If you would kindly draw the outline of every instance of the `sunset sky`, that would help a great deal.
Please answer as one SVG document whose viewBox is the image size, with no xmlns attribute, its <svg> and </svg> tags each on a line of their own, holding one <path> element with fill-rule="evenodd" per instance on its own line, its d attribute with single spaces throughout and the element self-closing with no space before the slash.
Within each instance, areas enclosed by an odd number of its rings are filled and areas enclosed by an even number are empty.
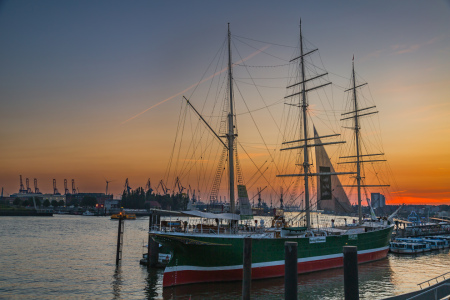
<svg viewBox="0 0 450 300">
<path fill-rule="evenodd" d="M 318 48 L 324 65 L 329 72 L 343 76 L 343 85 L 350 76 L 353 55 L 358 73 L 369 83 L 371 96 L 377 104 L 384 150 L 393 174 L 393 197 L 388 204 L 408 203 L 421 204 L 450 204 L 450 2 L 441 0 L 423 1 L 123 1 L 23 1 L 0 1 L 0 184 L 6 196 L 19 191 L 19 175 L 29 179 L 37 178 L 41 192 L 52 193 L 52 179 L 56 178 L 59 191 L 63 192 L 63 180 L 74 178 L 80 192 L 105 192 L 105 179 L 111 180 L 109 188 L 116 198 L 123 189 L 124 182 L 127 177 L 132 187 L 144 186 L 149 177 L 155 186 L 164 175 L 172 149 L 183 95 L 190 95 L 224 40 L 229 22 L 233 35 L 294 47 L 298 44 L 298 25 L 301 17 L 304 36 Z M 286 57 L 286 49 L 259 43 L 259 48 L 243 53 L 247 64 L 265 64 L 257 50 L 263 47 L 272 55 Z M 280 99 L 286 94 L 283 88 L 274 91 Z"/>
</svg>

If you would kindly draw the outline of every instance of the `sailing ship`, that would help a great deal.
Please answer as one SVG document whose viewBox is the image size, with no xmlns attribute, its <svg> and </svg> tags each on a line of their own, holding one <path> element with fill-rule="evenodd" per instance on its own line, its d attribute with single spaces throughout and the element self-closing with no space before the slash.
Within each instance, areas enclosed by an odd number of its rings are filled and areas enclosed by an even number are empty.
<svg viewBox="0 0 450 300">
<path fill-rule="evenodd" d="M 303 153 L 302 174 L 279 174 L 278 177 L 299 177 L 304 179 L 305 227 L 290 227 L 282 216 L 272 221 L 272 227 L 256 226 L 252 229 L 239 225 L 239 220 L 251 218 L 251 210 L 245 185 L 238 181 L 237 191 L 241 214 L 236 214 L 235 187 L 235 141 L 236 135 L 234 121 L 233 84 L 230 40 L 231 34 L 228 25 L 228 90 L 229 104 L 227 120 L 226 144 L 218 134 L 213 133 L 222 143 L 228 155 L 230 213 L 215 214 L 192 211 L 183 212 L 185 216 L 198 217 L 204 219 L 216 220 L 215 225 L 206 225 L 202 222 L 195 226 L 166 227 L 156 224 L 148 234 L 157 242 L 170 249 L 172 257 L 164 271 L 163 287 L 196 283 L 233 281 L 242 280 L 243 274 L 243 252 L 244 238 L 252 238 L 252 264 L 251 275 L 252 279 L 274 278 L 284 276 L 284 242 L 296 242 L 298 246 L 298 269 L 300 273 L 343 267 L 342 246 L 356 246 L 358 251 L 358 262 L 362 263 L 386 258 L 389 248 L 389 243 L 393 228 L 387 221 L 364 222 L 359 208 L 359 223 L 329 228 L 312 228 L 310 199 L 311 177 L 317 178 L 321 185 L 318 189 L 318 198 L 323 208 L 338 210 L 349 211 L 351 206 L 337 176 L 344 175 L 356 175 L 358 194 L 358 203 L 361 208 L 361 175 L 362 155 L 359 143 L 359 119 L 366 108 L 359 108 L 357 102 L 355 77 L 353 68 L 353 86 L 349 91 L 353 93 L 354 103 L 352 111 L 346 113 L 353 118 L 356 144 L 356 155 L 351 157 L 356 161 L 347 162 L 356 165 L 356 170 L 347 172 L 336 172 L 328 159 L 323 146 L 342 142 L 324 142 L 320 140 L 336 135 L 319 136 L 314 128 L 314 137 L 309 132 L 312 127 L 307 118 L 308 102 L 307 93 L 322 86 L 306 87 L 316 78 L 306 78 L 304 57 L 315 51 L 304 52 L 302 32 L 300 22 L 300 55 L 292 60 L 298 62 L 300 81 L 288 87 L 297 89 L 285 98 L 298 99 L 296 106 L 301 109 L 301 139 L 282 143 L 291 145 L 280 150 L 287 151 L 295 149 Z M 316 146 L 316 172 L 312 171 L 308 150 Z M 206 122 L 187 99 L 186 100 L 206 124 Z M 339 192 L 331 186 L 340 187 Z"/>
</svg>

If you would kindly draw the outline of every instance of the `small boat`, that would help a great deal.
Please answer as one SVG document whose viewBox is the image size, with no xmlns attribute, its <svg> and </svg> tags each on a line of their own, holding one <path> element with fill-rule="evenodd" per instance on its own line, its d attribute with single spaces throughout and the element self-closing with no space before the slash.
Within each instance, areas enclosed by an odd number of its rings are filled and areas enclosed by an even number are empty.
<svg viewBox="0 0 450 300">
<path fill-rule="evenodd" d="M 91 212 L 88 210 L 87 210 L 81 215 L 86 216 L 94 216 L 95 214 Z"/>
<path fill-rule="evenodd" d="M 447 240 L 432 238 L 434 239 L 426 238 L 422 240 L 424 241 L 423 242 L 430 244 L 431 249 L 435 250 L 444 249 L 449 247 L 448 241 Z"/>
<path fill-rule="evenodd" d="M 446 240 L 441 238 L 433 237 L 427 237 L 423 238 L 398 238 L 397 237 L 396 242 L 418 243 L 425 243 L 429 245 L 430 246 L 430 250 L 435 250 L 444 249 L 449 247 L 449 242 Z"/>
<path fill-rule="evenodd" d="M 136 215 L 134 214 L 129 214 L 120 212 L 119 214 L 115 214 L 111 215 L 111 219 L 119 219 L 121 216 L 123 219 L 130 220 L 134 220 L 136 219 Z"/>
<path fill-rule="evenodd" d="M 430 245 L 426 243 L 403 242 L 390 242 L 390 252 L 402 254 L 415 254 L 430 251 Z"/>
<path fill-rule="evenodd" d="M 159 248 L 158 261 L 156 266 L 154 267 L 161 268 L 165 268 L 165 267 L 169 262 L 172 257 L 170 253 L 169 249 L 168 249 L 160 244 L 159 243 Z M 141 266 L 142 265 L 147 265 L 148 263 L 148 253 L 146 252 L 147 253 L 143 253 L 143 257 L 140 261 Z M 148 248 L 148 245 L 144 245 L 145 250 L 149 249 Z"/>
<path fill-rule="evenodd" d="M 436 239 L 445 240 L 448 242 L 450 242 L 450 236 L 440 235 L 438 236 L 427 236 L 426 238 L 432 239 Z"/>
</svg>

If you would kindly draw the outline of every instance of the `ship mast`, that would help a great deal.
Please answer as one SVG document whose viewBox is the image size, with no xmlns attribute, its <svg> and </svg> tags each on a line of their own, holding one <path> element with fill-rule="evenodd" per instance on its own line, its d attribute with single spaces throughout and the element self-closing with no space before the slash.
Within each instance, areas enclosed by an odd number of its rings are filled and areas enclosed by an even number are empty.
<svg viewBox="0 0 450 300">
<path fill-rule="evenodd" d="M 229 112 L 227 116 L 228 120 L 228 133 L 224 136 L 219 136 L 201 115 L 187 98 L 183 96 L 187 103 L 207 126 L 215 136 L 224 146 L 228 152 L 229 171 L 230 205 L 230 211 L 233 215 L 236 211 L 235 202 L 235 190 L 234 181 L 235 177 L 234 162 L 234 147 L 236 136 L 234 129 L 235 128 L 234 121 L 233 90 L 231 49 L 231 38 L 230 25 L 228 22 L 228 63 L 229 105 Z M 228 142 L 227 144 L 221 139 L 226 136 Z"/>
<path fill-rule="evenodd" d="M 304 52 L 303 40 L 300 19 L 300 56 L 293 59 L 289 62 L 299 59 L 300 69 L 300 82 L 291 85 L 286 88 L 291 88 L 300 87 L 301 91 L 289 95 L 283 98 L 289 98 L 295 96 L 300 96 L 299 102 L 296 106 L 300 107 L 302 115 L 303 121 L 300 126 L 301 126 L 300 132 L 303 131 L 303 139 L 283 142 L 283 144 L 297 143 L 301 142 L 304 144 L 280 149 L 281 151 L 286 150 L 303 149 L 303 173 L 299 174 L 289 174 L 277 175 L 277 177 L 303 177 L 305 184 L 305 201 L 306 221 L 306 225 L 309 230 L 311 227 L 311 219 L 310 215 L 311 211 L 310 206 L 309 183 L 309 177 L 314 176 L 324 176 L 339 175 L 354 174 L 354 172 L 321 172 L 311 173 L 308 152 L 308 148 L 312 147 L 344 143 L 344 141 L 330 142 L 318 142 L 318 139 L 338 136 L 339 134 L 328 135 L 319 137 L 309 137 L 308 132 L 307 111 L 308 107 L 307 92 L 312 91 L 331 84 L 330 82 L 312 87 L 307 89 L 306 82 L 312 81 L 328 74 L 326 73 L 309 78 L 306 78 L 305 65 L 304 57 L 318 50 L 316 49 L 306 52 Z M 310 144 L 307 142 L 311 140 L 315 140 Z"/>
<path fill-rule="evenodd" d="M 304 58 L 303 43 L 301 25 L 301 19 L 300 21 L 300 54 L 301 74 L 302 90 L 302 94 L 300 103 L 299 103 L 302 109 L 303 123 L 304 143 L 303 148 L 304 160 L 303 164 L 305 192 L 305 200 L 306 220 L 307 228 L 310 229 L 310 212 L 309 189 L 309 178 L 308 176 L 310 164 L 309 165 L 308 148 L 308 142 L 307 119 L 307 109 L 308 105 L 306 95 L 305 69 L 304 64 Z"/>
<path fill-rule="evenodd" d="M 360 131 L 358 119 L 358 105 L 357 100 L 356 85 L 354 65 L 354 61 L 352 61 L 352 69 L 353 87 L 353 91 L 354 109 L 355 113 L 354 118 L 355 144 L 356 142 L 356 173 L 357 171 L 356 178 L 357 182 L 358 200 L 358 212 L 359 224 L 362 224 L 362 218 L 361 195 L 361 173 L 360 150 L 360 140 L 359 142 L 360 135 L 359 131 Z"/>
<path fill-rule="evenodd" d="M 235 212 L 235 203 L 234 180 L 234 159 L 233 155 L 235 135 L 234 132 L 233 97 L 232 71 L 231 54 L 231 40 L 230 25 L 228 22 L 228 64 L 229 94 L 229 98 L 230 110 L 228 116 L 228 132 L 227 136 L 228 140 L 228 150 L 229 172 L 229 177 L 230 199 L 230 211 L 233 215 Z"/>
<path fill-rule="evenodd" d="M 353 95 L 353 111 L 341 114 L 342 115 L 355 114 L 351 116 L 343 118 L 341 120 L 353 119 L 354 123 L 354 127 L 349 129 L 353 129 L 354 131 L 356 151 L 356 156 L 351 156 L 339 157 L 344 159 L 353 158 L 357 159 L 354 161 L 347 161 L 342 163 L 356 163 L 356 177 L 357 185 L 343 185 L 343 187 L 357 187 L 358 195 L 358 212 L 359 224 L 361 225 L 363 221 L 362 218 L 362 210 L 361 187 L 388 187 L 391 185 L 372 185 L 362 184 L 362 179 L 361 172 L 363 163 L 383 162 L 387 160 L 383 159 L 376 159 L 362 160 L 362 157 L 367 157 L 384 155 L 384 153 L 365 154 L 361 154 L 361 140 L 360 131 L 361 131 L 359 118 L 369 115 L 374 114 L 379 112 L 377 111 L 370 111 L 376 108 L 376 106 L 367 107 L 363 108 L 359 108 L 356 89 L 367 85 L 367 83 L 364 83 L 357 86 L 356 84 L 356 80 L 354 64 L 354 59 L 352 62 L 352 79 L 353 83 L 351 88 L 344 92 L 352 91 Z M 364 111 L 363 114 L 359 112 Z"/>
</svg>

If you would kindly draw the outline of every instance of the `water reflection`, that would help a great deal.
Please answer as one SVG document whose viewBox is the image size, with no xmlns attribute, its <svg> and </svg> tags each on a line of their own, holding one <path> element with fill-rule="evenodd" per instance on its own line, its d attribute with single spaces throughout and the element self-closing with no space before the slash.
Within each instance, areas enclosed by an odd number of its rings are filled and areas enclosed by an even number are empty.
<svg viewBox="0 0 450 300">
<path fill-rule="evenodd" d="M 113 280 L 111 284 L 113 289 L 113 299 L 120 299 L 120 295 L 121 289 L 123 282 L 122 277 L 122 273 L 120 265 L 116 266 L 113 277 Z"/>
<path fill-rule="evenodd" d="M 115 264 L 117 235 L 117 225 L 108 218 L 58 215 L 51 218 L 40 219 L 25 217 L 0 217 L 0 235 L 2 244 L 0 254 L 0 298 L 34 299 L 38 295 L 47 295 L 40 298 L 70 298 L 79 299 L 91 298 L 100 299 L 163 299 L 198 299 L 241 299 L 241 282 L 193 285 L 162 289 L 163 270 L 150 270 L 138 264 L 142 254 L 142 240 L 147 238 L 148 218 L 138 219 L 127 224 L 124 239 L 124 255 L 120 267 L 116 268 Z M 450 263 L 449 249 L 414 256 L 389 254 L 388 259 L 359 266 L 359 272 L 361 299 L 378 299 L 418 290 L 417 284 L 446 272 Z M 342 269 L 299 275 L 299 299 L 343 299 L 343 273 Z M 284 299 L 284 278 L 252 281 L 252 299 Z"/>
<path fill-rule="evenodd" d="M 147 282 L 145 289 L 146 298 L 149 299 L 156 299 L 161 293 L 162 280 L 163 271 L 162 269 L 148 268 L 148 272 L 146 280 Z"/>
<path fill-rule="evenodd" d="M 317 299 L 317 294 L 322 299 L 344 299 L 343 278 L 343 268 L 298 275 L 298 295 L 299 299 Z M 391 281 L 393 272 L 388 259 L 365 264 L 359 265 L 360 299 L 370 299 L 387 297 L 393 294 L 394 287 Z M 242 286 L 241 282 L 234 282 L 230 283 L 220 283 L 198 284 L 168 288 L 163 289 L 163 299 L 169 299 L 202 299 L 206 298 L 211 299 L 237 299 L 241 297 Z M 284 278 L 269 279 L 252 281 L 252 288 L 251 292 L 252 298 L 259 299 L 280 299 L 284 297 Z M 386 287 L 380 292 L 380 286 Z"/>
</svg>

